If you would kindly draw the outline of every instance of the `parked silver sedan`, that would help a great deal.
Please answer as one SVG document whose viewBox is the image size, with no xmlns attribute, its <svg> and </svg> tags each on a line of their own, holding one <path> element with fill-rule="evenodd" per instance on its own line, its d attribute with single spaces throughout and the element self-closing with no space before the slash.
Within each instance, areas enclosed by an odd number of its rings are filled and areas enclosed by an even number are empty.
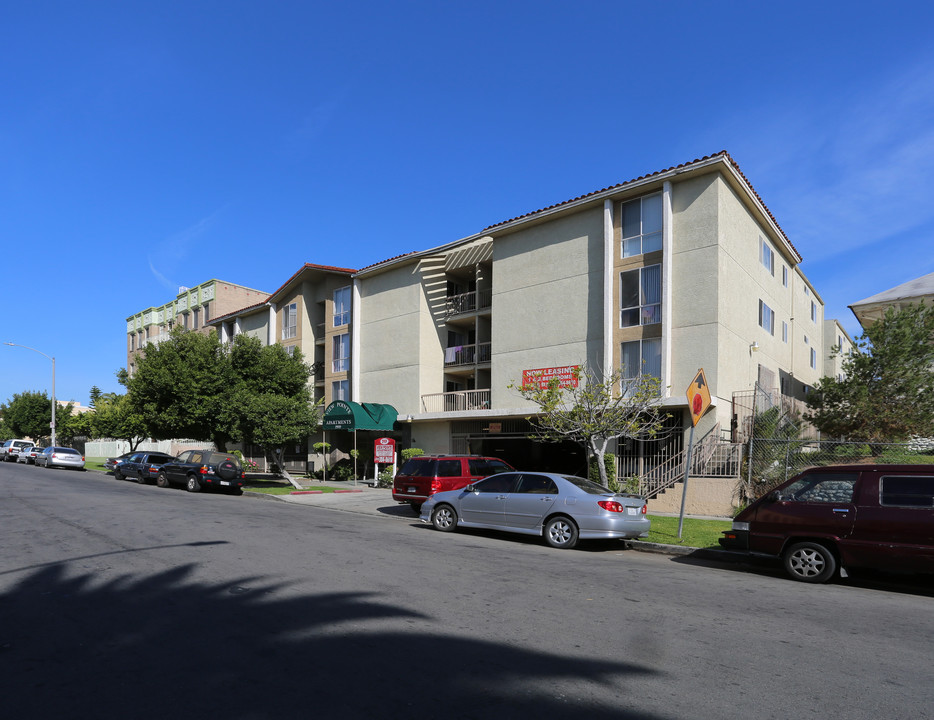
<svg viewBox="0 0 934 720">
<path fill-rule="evenodd" d="M 17 462 L 20 462 L 28 464 L 35 455 L 30 455 L 31 452 L 36 450 L 36 446 L 32 445 L 27 445 L 27 446 L 20 448 L 17 453 Z"/>
<path fill-rule="evenodd" d="M 639 496 L 614 493 L 585 478 L 544 472 L 510 472 L 489 477 L 457 490 L 437 493 L 429 497 L 421 507 L 420 521 L 434 526 L 439 531 L 450 532 L 459 527 L 483 528 L 542 536 L 552 547 L 565 549 L 574 547 L 580 539 L 634 538 L 647 536 L 650 527 L 645 500 Z"/>
<path fill-rule="evenodd" d="M 81 453 L 73 448 L 57 447 L 46 447 L 36 458 L 36 465 L 48 468 L 59 467 L 72 468 L 84 470 L 85 460 Z"/>
</svg>

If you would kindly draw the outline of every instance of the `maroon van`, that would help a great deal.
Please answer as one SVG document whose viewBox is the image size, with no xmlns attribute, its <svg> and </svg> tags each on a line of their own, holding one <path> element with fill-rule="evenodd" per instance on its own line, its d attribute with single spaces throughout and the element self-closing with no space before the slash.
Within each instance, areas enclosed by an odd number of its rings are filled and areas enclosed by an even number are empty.
<svg viewBox="0 0 934 720">
<path fill-rule="evenodd" d="M 428 497 L 438 492 L 459 489 L 487 476 L 515 470 L 511 466 L 498 458 L 469 455 L 427 455 L 414 457 L 406 461 L 394 479 L 391 497 L 398 502 L 409 504 L 415 513 L 419 515 L 421 506 Z"/>
<path fill-rule="evenodd" d="M 795 580 L 816 583 L 829 581 L 838 571 L 845 578 L 847 568 L 863 567 L 914 572 L 934 572 L 934 465 L 849 465 L 812 468 L 798 475 L 756 501 L 735 517 L 732 527 L 719 542 L 725 548 L 781 558 L 788 573 Z"/>
</svg>

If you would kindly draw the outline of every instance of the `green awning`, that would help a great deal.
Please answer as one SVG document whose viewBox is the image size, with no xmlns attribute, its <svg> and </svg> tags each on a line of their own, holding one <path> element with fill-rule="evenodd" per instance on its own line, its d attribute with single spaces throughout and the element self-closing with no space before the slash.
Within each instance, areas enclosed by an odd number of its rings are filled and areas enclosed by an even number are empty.
<svg viewBox="0 0 934 720">
<path fill-rule="evenodd" d="M 398 415 L 396 410 L 392 405 L 375 403 L 359 403 L 348 401 L 335 401 L 328 405 L 324 412 L 322 426 L 324 430 L 368 430 L 391 431 Z"/>
</svg>

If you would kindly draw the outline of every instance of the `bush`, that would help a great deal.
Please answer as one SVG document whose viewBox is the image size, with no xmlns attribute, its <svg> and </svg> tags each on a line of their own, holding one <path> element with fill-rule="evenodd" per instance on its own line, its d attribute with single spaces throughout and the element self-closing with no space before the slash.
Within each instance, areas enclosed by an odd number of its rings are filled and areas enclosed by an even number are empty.
<svg viewBox="0 0 934 720">
<path fill-rule="evenodd" d="M 388 466 L 381 470 L 378 476 L 377 487 L 384 488 L 392 487 L 394 477 L 392 471 L 392 466 Z"/>
<path fill-rule="evenodd" d="M 413 457 L 420 456 L 425 454 L 424 450 L 417 448 L 409 448 L 401 451 L 403 463 L 407 460 Z"/>
</svg>

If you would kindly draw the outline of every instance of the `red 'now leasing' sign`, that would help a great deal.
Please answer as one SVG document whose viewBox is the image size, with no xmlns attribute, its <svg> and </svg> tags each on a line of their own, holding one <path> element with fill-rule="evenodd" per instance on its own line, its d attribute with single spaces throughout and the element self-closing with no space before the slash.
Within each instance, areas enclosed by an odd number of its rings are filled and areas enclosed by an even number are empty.
<svg viewBox="0 0 934 720">
<path fill-rule="evenodd" d="M 574 366 L 570 366 L 547 368 L 524 370 L 522 384 L 524 388 L 531 385 L 537 385 L 543 389 L 547 388 L 549 384 L 554 378 L 558 379 L 559 387 L 563 388 L 578 387 L 579 364 Z"/>
</svg>

